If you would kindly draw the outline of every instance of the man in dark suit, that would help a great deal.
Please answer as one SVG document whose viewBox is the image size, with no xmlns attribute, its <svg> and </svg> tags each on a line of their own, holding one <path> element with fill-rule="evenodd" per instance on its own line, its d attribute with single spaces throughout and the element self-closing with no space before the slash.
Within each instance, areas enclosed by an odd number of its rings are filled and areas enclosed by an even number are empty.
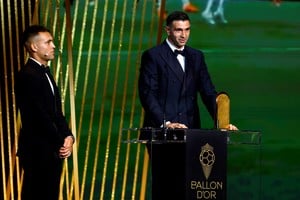
<svg viewBox="0 0 300 200">
<path fill-rule="evenodd" d="M 17 102 L 21 115 L 21 129 L 19 137 L 18 155 L 22 167 L 24 171 L 24 176 L 22 190 L 22 200 L 57 200 L 59 193 L 60 175 L 61 177 L 63 159 L 71 155 L 74 138 L 68 126 L 68 124 L 62 112 L 61 100 L 58 88 L 47 66 L 48 61 L 54 59 L 55 49 L 52 35 L 48 29 L 42 26 L 34 25 L 27 28 L 23 34 L 23 42 L 26 49 L 29 54 L 29 58 L 26 64 L 22 67 L 17 76 L 16 85 L 16 96 Z"/>
<path fill-rule="evenodd" d="M 199 109 L 197 103 L 197 95 L 200 94 L 204 103 L 212 117 L 214 117 L 216 106 L 216 93 L 215 88 L 210 78 L 204 58 L 203 52 L 185 45 L 189 38 L 190 30 L 191 26 L 189 16 L 182 12 L 173 12 L 168 16 L 165 29 L 168 36 L 166 40 L 161 44 L 144 52 L 142 56 L 139 83 L 139 93 L 141 102 L 145 112 L 145 126 L 156 127 L 160 127 L 166 121 L 166 127 L 171 128 L 200 128 L 200 122 Z M 177 53 L 174 51 L 182 51 L 183 55 Z"/>
<path fill-rule="evenodd" d="M 167 16 L 165 30 L 167 34 L 167 38 L 162 44 L 147 50 L 142 54 L 139 81 L 139 90 L 140 100 L 145 112 L 144 127 L 174 129 L 200 129 L 200 117 L 199 108 L 197 102 L 197 97 L 199 93 L 203 102 L 213 119 L 215 118 L 216 106 L 216 97 L 217 93 L 209 75 L 204 56 L 202 52 L 186 45 L 189 38 L 191 26 L 189 17 L 185 12 L 176 11 Z M 148 146 L 148 150 L 150 154 L 152 162 L 152 199 L 185 199 L 185 147 L 184 143 L 178 143 L 174 144 L 168 143 Z M 237 129 L 232 124 L 230 129 Z M 141 134 L 147 134 L 146 131 Z M 150 137 L 142 135 L 141 137 Z"/>
</svg>

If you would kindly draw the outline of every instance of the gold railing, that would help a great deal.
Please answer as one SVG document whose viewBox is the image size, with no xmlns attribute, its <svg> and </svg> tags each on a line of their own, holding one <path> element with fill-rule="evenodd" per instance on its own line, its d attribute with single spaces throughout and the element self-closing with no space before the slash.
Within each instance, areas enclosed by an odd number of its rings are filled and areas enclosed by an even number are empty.
<svg viewBox="0 0 300 200">
<path fill-rule="evenodd" d="M 72 159 L 65 161 L 64 170 L 62 175 L 60 199 L 146 199 L 147 174 L 142 176 L 141 170 L 148 170 L 143 147 L 138 145 L 133 148 L 121 143 L 121 131 L 123 127 L 141 127 L 143 115 L 137 94 L 137 79 L 139 68 L 141 52 L 145 49 L 160 41 L 162 21 L 157 20 L 155 1 L 142 0 L 138 1 L 121 0 L 87 1 L 74 0 L 72 4 L 67 0 L 39 0 L 1 1 L 1 36 L 2 46 L 1 57 L 3 68 L 1 72 L 0 99 L 0 110 L 1 180 L 0 199 L 7 200 L 19 199 L 22 183 L 22 173 L 16 155 L 18 133 L 20 128 L 20 120 L 14 95 L 14 80 L 15 74 L 21 67 L 26 60 L 26 54 L 20 43 L 22 31 L 29 25 L 38 23 L 47 26 L 53 33 L 57 50 L 57 58 L 52 61 L 50 65 L 55 78 L 60 88 L 64 112 L 76 137 L 76 143 Z"/>
</svg>

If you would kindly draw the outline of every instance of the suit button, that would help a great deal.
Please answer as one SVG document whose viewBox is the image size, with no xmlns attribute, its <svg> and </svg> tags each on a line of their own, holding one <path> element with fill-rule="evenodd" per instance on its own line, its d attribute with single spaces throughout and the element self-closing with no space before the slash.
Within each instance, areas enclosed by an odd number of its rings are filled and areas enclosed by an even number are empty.
<svg viewBox="0 0 300 200">
<path fill-rule="evenodd" d="M 178 113 L 179 116 L 183 115 L 181 114 L 183 113 Z"/>
</svg>

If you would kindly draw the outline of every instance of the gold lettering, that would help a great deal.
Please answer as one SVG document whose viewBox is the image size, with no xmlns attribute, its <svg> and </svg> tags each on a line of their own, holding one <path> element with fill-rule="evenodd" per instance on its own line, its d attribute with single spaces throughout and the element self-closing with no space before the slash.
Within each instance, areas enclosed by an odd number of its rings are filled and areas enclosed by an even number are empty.
<svg viewBox="0 0 300 200">
<path fill-rule="evenodd" d="M 191 181 L 191 189 L 196 189 L 197 182 L 195 181 Z"/>
<path fill-rule="evenodd" d="M 218 189 L 222 190 L 223 188 L 223 182 L 217 182 L 217 189 Z"/>
<path fill-rule="evenodd" d="M 197 199 L 214 199 L 218 198 L 216 196 L 216 191 L 211 191 L 203 190 L 205 191 L 198 190 L 197 193 Z"/>
<path fill-rule="evenodd" d="M 216 195 L 217 197 L 216 192 L 217 191 L 211 191 L 211 199 L 217 199 Z"/>
<path fill-rule="evenodd" d="M 223 188 L 223 182 L 215 181 L 207 182 L 209 181 L 191 181 L 190 184 L 191 189 L 196 190 L 202 189 L 203 190 L 222 190 Z"/>
</svg>

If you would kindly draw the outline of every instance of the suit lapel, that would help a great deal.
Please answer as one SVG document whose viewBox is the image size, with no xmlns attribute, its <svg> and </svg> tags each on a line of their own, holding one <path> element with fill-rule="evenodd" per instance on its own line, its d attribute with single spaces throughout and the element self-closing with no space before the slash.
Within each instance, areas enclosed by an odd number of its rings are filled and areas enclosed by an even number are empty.
<svg viewBox="0 0 300 200">
<path fill-rule="evenodd" d="M 179 62 L 174 54 L 166 42 L 167 41 L 164 41 L 161 46 L 162 50 L 161 51 L 162 53 L 160 54 L 163 59 L 164 59 L 168 66 L 174 73 L 179 80 L 182 81 L 184 80 L 184 76 L 185 74 Z"/>
<path fill-rule="evenodd" d="M 191 78 L 193 74 L 193 66 L 195 63 L 193 61 L 193 57 L 191 53 L 186 46 L 185 51 L 186 51 L 185 62 L 185 70 L 186 76 L 187 78 Z"/>
<path fill-rule="evenodd" d="M 41 78 L 45 81 L 45 85 L 47 85 L 47 91 L 52 94 L 53 97 L 53 92 L 48 79 L 45 72 L 44 68 L 37 63 L 31 59 L 28 59 L 27 64 L 27 65 L 31 66 L 39 72 L 37 73 L 40 73 Z M 50 74 L 48 75 L 50 80 L 53 87 L 54 92 L 54 96 L 56 96 L 57 95 L 59 91 L 54 79 L 52 75 Z"/>
</svg>

